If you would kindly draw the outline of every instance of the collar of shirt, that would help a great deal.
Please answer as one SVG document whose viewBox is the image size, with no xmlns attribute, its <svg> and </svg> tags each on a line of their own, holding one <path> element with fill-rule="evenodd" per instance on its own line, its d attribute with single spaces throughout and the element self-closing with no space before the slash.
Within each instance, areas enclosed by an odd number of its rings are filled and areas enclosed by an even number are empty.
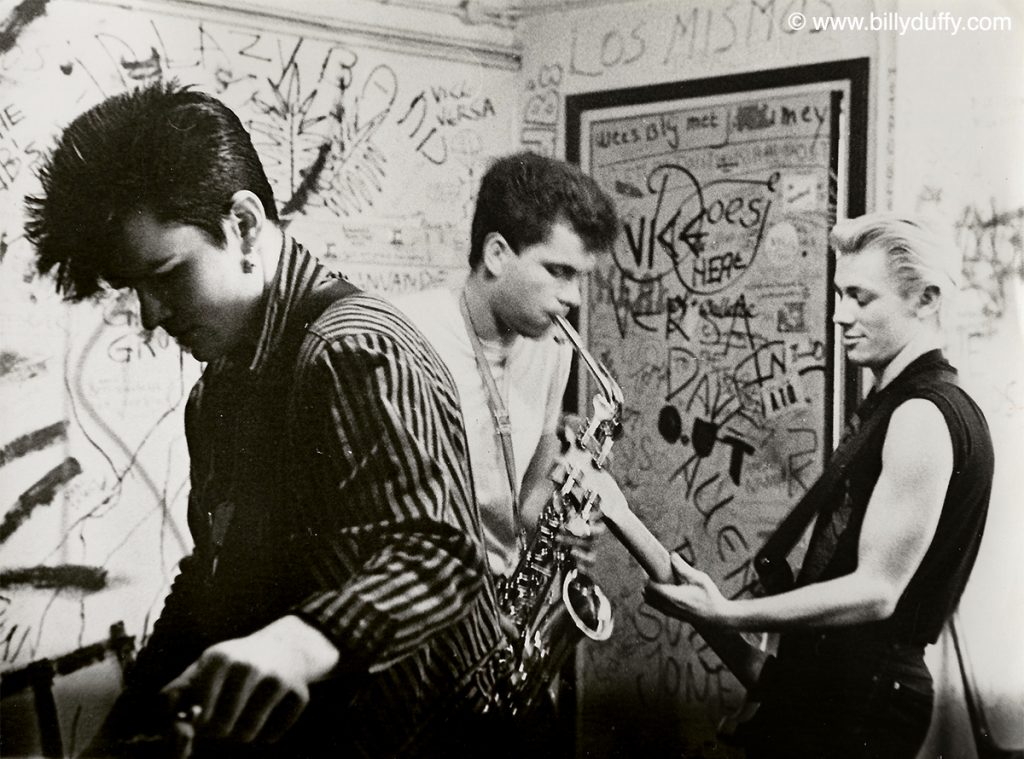
<svg viewBox="0 0 1024 759">
<path fill-rule="evenodd" d="M 880 404 L 883 398 L 900 393 L 905 385 L 916 376 L 925 372 L 941 371 L 950 373 L 955 376 L 958 372 L 946 360 L 941 350 L 934 349 L 924 353 L 912 361 L 882 390 L 871 389 L 855 413 L 858 420 L 862 420 L 871 414 Z"/>
<path fill-rule="evenodd" d="M 327 269 L 296 240 L 283 234 L 282 249 L 276 273 L 268 291 L 260 336 L 248 367 L 249 371 L 258 374 L 264 370 L 270 358 L 283 339 L 296 310 L 307 294 L 327 277 Z"/>
</svg>

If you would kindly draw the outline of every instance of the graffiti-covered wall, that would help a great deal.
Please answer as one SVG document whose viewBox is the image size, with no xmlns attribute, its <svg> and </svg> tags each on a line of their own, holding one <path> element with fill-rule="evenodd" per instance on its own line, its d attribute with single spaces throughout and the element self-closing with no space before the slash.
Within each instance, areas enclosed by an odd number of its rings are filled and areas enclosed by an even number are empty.
<svg viewBox="0 0 1024 759">
<path fill-rule="evenodd" d="M 579 131 L 580 158 L 614 197 L 623 217 L 622 235 L 610 260 L 600 262 L 589 284 L 586 332 L 591 348 L 623 385 L 625 433 L 617 443 L 612 470 L 637 513 L 661 540 L 711 574 L 731 596 L 751 592 L 751 558 L 778 520 L 819 474 L 831 438 L 834 385 L 828 316 L 829 270 L 826 239 L 829 219 L 836 209 L 830 135 L 848 115 L 848 96 L 834 116 L 828 86 L 809 92 L 774 92 L 785 80 L 761 82 L 749 96 L 674 95 L 671 83 L 707 80 L 713 94 L 715 77 L 875 56 L 878 41 L 870 36 L 793 28 L 791 13 L 834 15 L 833 4 L 822 2 L 628 2 L 600 11 L 543 15 L 544 38 L 525 34 L 519 140 L 534 150 L 562 154 L 570 127 Z M 651 610 L 642 601 L 643 573 L 626 551 L 609 539 L 594 573 L 615 604 L 616 627 L 609 642 L 581 645 L 579 746 L 582 755 L 701 756 L 714 741 L 716 721 L 741 706 L 744 690 L 690 627 Z M 608 91 L 625 92 L 659 84 L 657 103 L 617 110 Z M 570 97 L 588 96 L 580 128 L 565 110 Z"/>
<path fill-rule="evenodd" d="M 590 349 L 618 380 L 624 394 L 624 434 L 617 444 L 613 470 L 632 508 L 664 544 L 713 577 L 728 597 L 749 597 L 757 584 L 751 556 L 818 476 L 831 442 L 831 407 L 837 379 L 834 372 L 827 233 L 836 190 L 832 169 L 838 148 L 832 112 L 843 100 L 823 83 L 814 91 L 785 87 L 780 80 L 767 90 L 648 104 L 616 117 L 623 107 L 584 113 L 585 164 L 606 190 L 617 195 L 625 239 L 597 267 L 590 283 L 586 327 Z M 617 608 L 621 628 L 607 645 L 586 646 L 583 657 L 589 705 L 597 711 L 637 714 L 671 727 L 690 700 L 708 701 L 718 713 L 735 709 L 742 703 L 743 689 L 696 635 L 642 603 L 643 576 L 623 549 L 611 542 L 602 553 L 601 581 Z M 668 127 L 666 139 L 652 139 L 655 125 Z"/>
<path fill-rule="evenodd" d="M 867 208 L 919 211 L 940 219 L 964 253 L 964 286 L 956 324 L 951 324 L 949 353 L 989 418 L 996 444 L 997 472 L 989 529 L 962 611 L 967 647 L 994 722 L 1017 729 L 1023 696 L 1020 595 L 993 589 L 1024 587 L 1019 545 L 1023 530 L 1013 471 L 1024 447 L 1021 295 L 1022 156 L 1024 19 L 1016 2 L 961 3 L 788 1 L 674 2 L 649 0 L 607 5 L 598 10 L 550 12 L 529 21 L 543 34 L 526 31 L 518 139 L 528 148 L 560 155 L 566 151 L 567 98 L 656 85 L 667 94 L 674 82 L 869 57 Z M 785 478 L 787 457 L 745 435 L 757 427 L 735 413 L 724 426 L 706 425 L 716 411 L 724 418 L 745 402 L 771 413 L 772 398 L 727 391 L 737 378 L 714 352 L 688 364 L 685 351 L 646 350 L 648 343 L 709 342 L 732 354 L 765 314 L 808 299 L 787 297 L 766 311 L 761 301 L 776 278 L 726 264 L 724 254 L 744 249 L 744 231 L 726 235 L 724 221 L 714 225 L 706 180 L 730 172 L 726 158 L 691 179 L 676 171 L 676 187 L 691 187 L 690 207 L 670 229 L 670 217 L 686 194 L 681 188 L 666 206 L 656 206 L 659 187 L 672 170 L 659 167 L 658 143 L 674 138 L 664 119 L 609 124 L 603 134 L 579 134 L 580 143 L 595 140 L 591 156 L 612 152 L 625 160 L 609 163 L 607 185 L 627 214 L 615 258 L 592 277 L 590 301 L 599 329 L 594 339 L 627 388 L 627 429 L 613 466 L 627 494 L 641 497 L 645 482 L 672 494 L 662 512 L 641 501 L 646 518 L 734 593 L 742 588 L 740 568 L 764 539 L 753 530 L 728 531 L 743 523 L 729 520 L 747 485 L 770 502 L 773 484 L 765 470 Z M 655 613 L 635 594 L 616 599 L 616 630 L 608 643 L 584 643 L 579 735 L 583 755 L 601 757 L 644 751 L 651 756 L 724 756 L 728 750 L 715 738 L 717 720 L 742 699 L 742 691 L 690 627 Z M 778 234 L 767 237 L 758 257 L 799 255 L 827 214 L 796 213 L 793 220 L 773 204 Z M 595 574 L 608 573 L 616 590 L 627 572 L 635 589 L 643 585 L 642 570 L 615 547 L 602 554 Z M 701 264 L 718 255 L 717 269 L 704 268 L 724 287 L 713 295 L 693 293 L 694 232 L 706 233 Z M 963 711 L 955 660 L 934 660 L 940 688 Z M 798 350 L 772 361 L 774 371 L 816 369 L 814 354 Z M 923 755 L 969 756 L 967 744 L 938 738 Z M 936 727 L 971 741 L 965 716 L 954 725 L 941 713 Z M 693 128 L 714 131 L 712 115 L 689 114 Z M 654 212 L 636 209 L 649 203 L 662 211 L 656 233 L 649 232 Z M 752 443 L 750 452 L 725 443 L 726 438 Z M 680 229 L 698 215 L 705 221 L 701 229 Z M 652 247 L 665 273 L 648 266 Z M 743 465 L 736 483 L 730 465 L 739 458 Z M 806 325 L 829 316 L 808 311 Z M 799 451 L 800 432 L 786 442 Z M 710 140 L 721 156 L 729 145 Z M 674 120 L 680 135 L 688 122 Z"/>
<path fill-rule="evenodd" d="M 376 48 L 339 30 L 260 27 L 260 16 L 195 18 L 131 11 L 105 4 L 55 1 L 4 3 L 0 55 L 0 472 L 0 669 L 10 669 L 105 638 L 112 623 L 121 619 L 138 643 L 150 631 L 179 558 L 190 546 L 184 523 L 188 463 L 182 437 L 182 406 L 199 367 L 161 332 L 143 331 L 131 296 L 114 297 L 73 307 L 63 303 L 33 271 L 31 251 L 21 235 L 23 197 L 36 191 L 35 170 L 60 127 L 105 97 L 148 81 L 173 77 L 219 96 L 242 117 L 264 162 L 290 231 L 358 284 L 379 293 L 392 294 L 440 283 L 464 271 L 474 188 L 488 159 L 510 148 L 514 95 L 513 72 L 466 56 L 416 55 Z"/>
</svg>

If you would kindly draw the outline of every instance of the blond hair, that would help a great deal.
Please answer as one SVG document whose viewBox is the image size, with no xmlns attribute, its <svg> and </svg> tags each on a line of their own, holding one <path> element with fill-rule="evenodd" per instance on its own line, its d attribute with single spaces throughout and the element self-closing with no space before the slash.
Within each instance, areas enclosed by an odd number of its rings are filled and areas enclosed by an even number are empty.
<svg viewBox="0 0 1024 759">
<path fill-rule="evenodd" d="M 958 290 L 961 278 L 962 262 L 960 254 L 951 241 L 939 233 L 934 224 L 924 218 L 890 212 L 877 212 L 837 222 L 830 234 L 830 243 L 838 255 L 851 255 L 859 253 L 870 247 L 880 247 L 887 255 L 888 269 L 899 294 L 905 299 L 917 296 L 930 286 L 936 288 L 940 295 L 940 312 L 947 312 Z"/>
</svg>

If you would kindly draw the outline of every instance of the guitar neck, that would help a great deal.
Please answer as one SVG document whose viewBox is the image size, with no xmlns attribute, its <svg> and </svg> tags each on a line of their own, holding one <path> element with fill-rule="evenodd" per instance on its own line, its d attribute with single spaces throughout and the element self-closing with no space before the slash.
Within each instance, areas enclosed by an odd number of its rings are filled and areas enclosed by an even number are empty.
<svg viewBox="0 0 1024 759">
<path fill-rule="evenodd" d="M 675 583 L 669 552 L 644 524 L 629 508 L 612 508 L 601 513 L 609 529 L 639 563 L 652 580 L 662 583 Z M 694 623 L 695 628 L 724 663 L 744 686 L 750 688 L 757 682 L 766 654 L 749 644 L 737 632 L 706 627 L 698 623 Z"/>
<path fill-rule="evenodd" d="M 610 530 L 640 564 L 651 579 L 663 583 L 674 582 L 674 576 L 669 552 L 638 517 L 628 508 L 614 510 L 613 514 L 604 513 L 603 517 Z"/>
</svg>

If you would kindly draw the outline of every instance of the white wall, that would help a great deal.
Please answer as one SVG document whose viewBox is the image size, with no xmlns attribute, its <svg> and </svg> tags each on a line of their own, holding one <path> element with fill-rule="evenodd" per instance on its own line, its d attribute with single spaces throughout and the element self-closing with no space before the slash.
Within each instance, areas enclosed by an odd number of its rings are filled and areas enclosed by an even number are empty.
<svg viewBox="0 0 1024 759">
<path fill-rule="evenodd" d="M 1011 745 L 1024 746 L 1024 554 L 1019 550 L 1024 533 L 1024 512 L 1020 507 L 1019 467 L 1024 453 L 1024 360 L 1022 280 L 1024 269 L 1024 9 L 1019 2 L 988 0 L 974 3 L 951 3 L 949 9 L 966 17 L 1012 19 L 1013 32 L 907 33 L 896 40 L 895 74 L 895 122 L 891 186 L 884 189 L 894 208 L 921 211 L 948 225 L 964 255 L 964 285 L 950 353 L 968 389 L 986 412 L 996 446 L 996 476 L 989 520 L 979 559 L 961 606 L 964 642 L 995 734 Z M 899 2 L 899 12 L 908 18 L 919 12 L 922 2 Z M 954 721 L 962 700 L 951 698 L 951 713 L 940 718 Z M 956 669 L 943 668 L 952 675 L 951 693 L 959 686 Z M 932 659 L 938 663 L 943 649 L 935 650 Z M 964 756 L 954 747 L 946 755 Z"/>
</svg>

